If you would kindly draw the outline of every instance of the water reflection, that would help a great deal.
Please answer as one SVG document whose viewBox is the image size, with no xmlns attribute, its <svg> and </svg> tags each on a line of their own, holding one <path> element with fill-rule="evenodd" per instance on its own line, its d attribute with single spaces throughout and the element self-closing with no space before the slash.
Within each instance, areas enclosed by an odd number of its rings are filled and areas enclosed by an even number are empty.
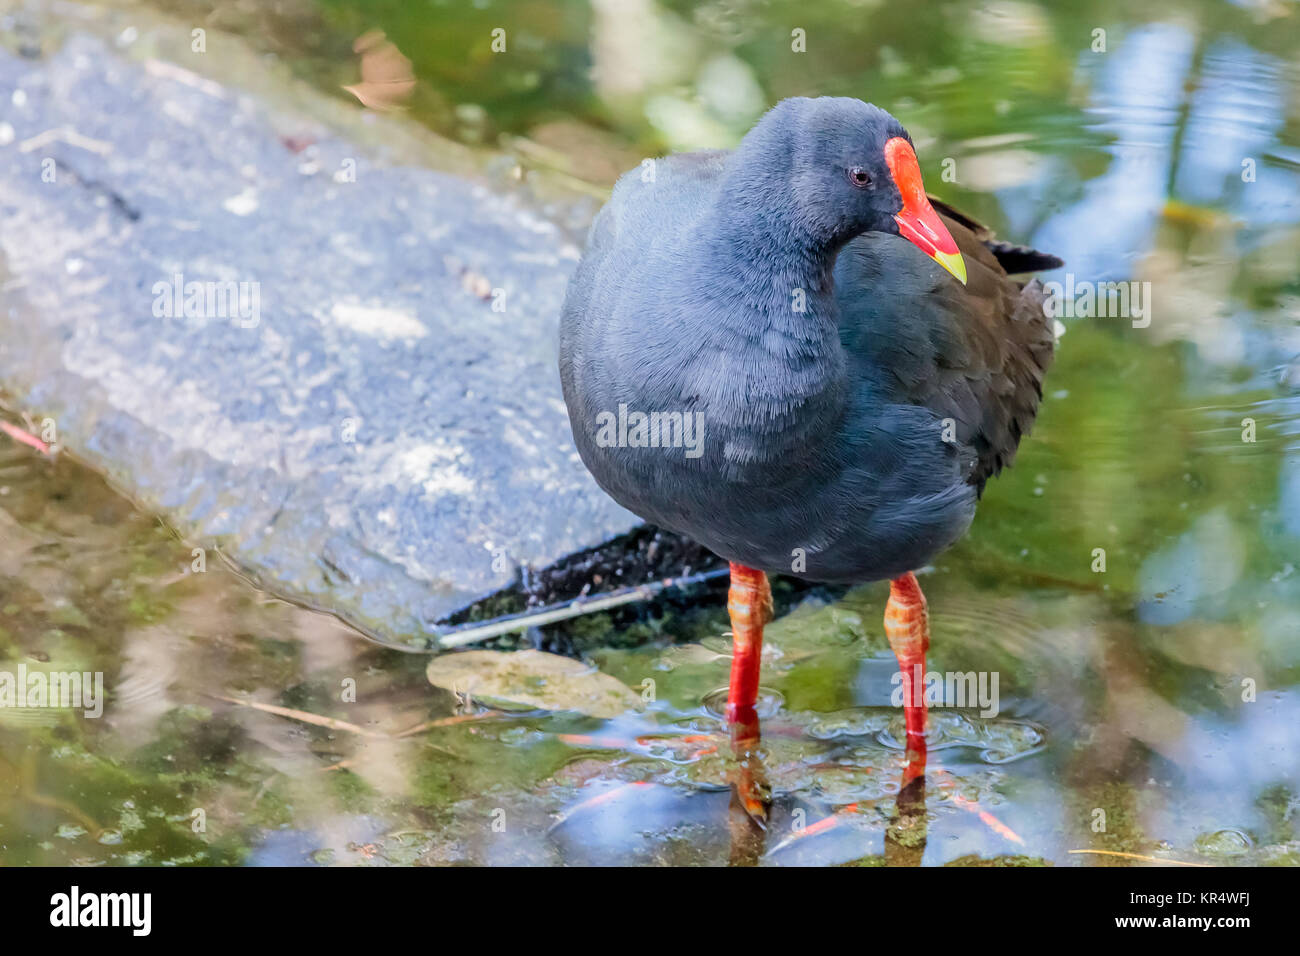
<svg viewBox="0 0 1300 956">
<path fill-rule="evenodd" d="M 890 701 L 893 658 L 875 625 L 885 598 L 880 586 L 858 589 L 836 603 L 809 599 L 768 627 L 760 724 L 738 736 L 706 702 L 729 670 L 722 633 L 706 642 L 597 650 L 601 670 L 636 688 L 652 675 L 659 696 L 646 710 L 605 720 L 562 712 L 502 711 L 428 686 L 421 657 L 384 650 L 322 616 L 268 600 L 221 573 L 184 574 L 190 551 L 74 465 L 12 455 L 0 459 L 8 489 L 0 512 L 5 554 L 42 554 L 12 569 L 42 583 L 38 597 L 13 576 L 0 578 L 9 652 L 105 669 L 111 698 L 103 720 L 0 724 L 0 815 L 8 862 L 246 862 L 251 864 L 628 863 L 768 865 L 1077 862 L 1080 848 L 1172 860 L 1287 861 L 1295 840 L 1298 692 L 1277 675 L 1296 672 L 1296 603 L 1265 619 L 1291 628 L 1271 642 L 1236 639 L 1237 616 L 1212 626 L 1200 601 L 1179 624 L 1129 623 L 1098 595 L 1039 585 L 999 595 L 972 580 L 972 564 L 957 564 L 926 576 L 933 614 L 932 668 L 943 670 L 997 669 L 1003 676 L 999 715 L 988 718 L 949 699 L 930 709 L 927 766 L 908 765 L 902 713 Z M 1257 699 L 1242 703 L 1242 675 L 1258 675 Z M 1106 830 L 1091 829 L 1096 810 L 1105 810 Z M 1212 520 L 1202 545 L 1218 542 Z"/>
</svg>

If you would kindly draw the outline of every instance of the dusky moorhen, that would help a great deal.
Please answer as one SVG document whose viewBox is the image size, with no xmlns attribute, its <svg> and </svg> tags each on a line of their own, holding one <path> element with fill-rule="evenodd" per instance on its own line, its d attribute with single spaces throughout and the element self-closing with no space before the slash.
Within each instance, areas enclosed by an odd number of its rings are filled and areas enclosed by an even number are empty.
<svg viewBox="0 0 1300 956">
<path fill-rule="evenodd" d="M 763 625 L 772 615 L 768 572 L 833 583 L 892 579 L 884 626 L 901 668 L 908 756 L 913 777 L 924 773 L 926 709 L 920 690 L 929 640 L 926 603 L 914 573 L 967 531 L 986 480 L 1008 464 L 1036 415 L 1054 344 L 1039 282 L 1016 283 L 1007 274 L 1058 267 L 1057 258 L 996 240 L 986 228 L 925 194 L 911 138 L 886 111 L 852 98 L 794 98 L 780 102 L 745 136 L 736 150 L 677 154 L 624 174 L 595 221 L 563 307 L 559 368 L 574 437 L 583 461 L 605 492 L 644 520 L 693 538 L 730 562 L 729 608 L 734 645 L 727 711 L 734 739 L 758 739 L 757 698 Z"/>
</svg>

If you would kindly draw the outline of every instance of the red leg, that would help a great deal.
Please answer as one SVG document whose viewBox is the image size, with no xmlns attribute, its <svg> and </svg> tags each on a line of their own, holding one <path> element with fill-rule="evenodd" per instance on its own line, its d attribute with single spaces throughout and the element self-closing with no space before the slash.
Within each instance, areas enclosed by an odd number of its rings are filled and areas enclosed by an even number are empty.
<svg viewBox="0 0 1300 956">
<path fill-rule="evenodd" d="M 765 828 L 769 798 L 759 753 L 760 727 L 756 706 L 760 678 L 763 625 L 771 619 L 773 608 L 769 582 L 764 572 L 732 562 L 728 608 L 733 634 L 733 655 L 728 695 L 727 716 L 736 766 L 731 776 L 733 787 L 733 848 L 748 846 L 756 823 L 760 830 Z M 750 835 L 738 841 L 738 833 Z"/>
<path fill-rule="evenodd" d="M 926 763 L 926 747 L 925 734 L 927 711 L 924 696 L 926 658 L 929 642 L 928 612 L 925 598 L 914 574 L 910 572 L 891 581 L 891 589 L 885 615 L 885 630 L 901 670 L 906 732 L 907 767 L 904 777 L 904 785 L 924 775 Z"/>
<path fill-rule="evenodd" d="M 770 587 L 765 573 L 733 562 L 730 566 L 731 581 L 728 604 L 733 637 L 733 655 L 728 695 L 727 718 L 734 739 L 758 739 L 758 721 L 755 708 L 759 683 L 763 627 L 772 614 L 772 601 Z"/>
</svg>

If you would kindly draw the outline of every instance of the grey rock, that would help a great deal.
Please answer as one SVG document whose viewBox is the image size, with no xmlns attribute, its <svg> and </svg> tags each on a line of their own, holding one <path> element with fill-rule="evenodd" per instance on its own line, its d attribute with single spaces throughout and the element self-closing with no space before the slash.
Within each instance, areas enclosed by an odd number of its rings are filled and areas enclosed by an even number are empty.
<svg viewBox="0 0 1300 956">
<path fill-rule="evenodd" d="M 637 520 L 596 489 L 573 449 L 555 367 L 557 316 L 578 249 L 554 223 L 481 183 L 423 168 L 394 168 L 328 133 L 306 148 L 283 139 L 258 101 L 167 64 L 126 60 L 94 36 L 74 33 L 44 61 L 0 53 L 0 129 L 0 383 L 26 410 L 56 420 L 60 443 L 99 469 L 143 505 L 161 512 L 197 545 L 216 545 L 265 587 L 325 608 L 387 639 L 422 644 L 435 621 L 512 583 L 520 563 L 540 568 L 630 529 Z M 177 283 L 244 283 L 241 308 L 176 309 L 171 288 Z"/>
</svg>

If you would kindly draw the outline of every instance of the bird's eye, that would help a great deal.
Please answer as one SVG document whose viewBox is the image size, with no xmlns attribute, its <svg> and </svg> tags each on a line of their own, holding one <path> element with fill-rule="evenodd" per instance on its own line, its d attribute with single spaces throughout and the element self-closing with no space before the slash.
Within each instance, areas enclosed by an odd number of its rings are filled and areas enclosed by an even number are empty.
<svg viewBox="0 0 1300 956">
<path fill-rule="evenodd" d="M 854 166 L 848 170 L 848 176 L 851 183 L 858 187 L 865 187 L 871 184 L 871 177 L 867 170 L 861 167 Z"/>
</svg>

